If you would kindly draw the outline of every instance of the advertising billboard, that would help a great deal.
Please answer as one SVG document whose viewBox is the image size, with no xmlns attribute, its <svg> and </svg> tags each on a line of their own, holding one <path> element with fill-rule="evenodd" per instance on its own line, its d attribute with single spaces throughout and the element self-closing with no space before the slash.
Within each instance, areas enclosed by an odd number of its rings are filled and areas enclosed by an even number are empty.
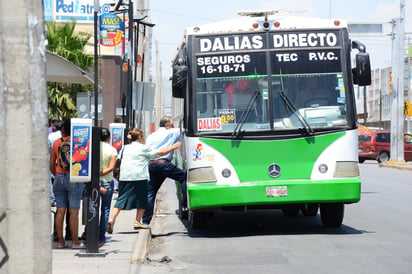
<svg viewBox="0 0 412 274">
<path fill-rule="evenodd" d="M 46 21 L 65 22 L 75 20 L 80 23 L 88 23 L 93 24 L 94 20 L 94 4 L 95 0 L 43 0 L 44 6 L 44 15 Z M 107 3 L 114 2 L 113 0 L 102 0 L 98 1 L 100 5 L 99 10 L 99 14 L 105 13 L 110 11 L 110 5 Z"/>
<path fill-rule="evenodd" d="M 92 155 L 91 151 L 92 143 L 92 119 L 85 119 L 71 118 L 71 152 L 70 175 L 70 182 L 91 182 L 91 167 Z"/>
</svg>

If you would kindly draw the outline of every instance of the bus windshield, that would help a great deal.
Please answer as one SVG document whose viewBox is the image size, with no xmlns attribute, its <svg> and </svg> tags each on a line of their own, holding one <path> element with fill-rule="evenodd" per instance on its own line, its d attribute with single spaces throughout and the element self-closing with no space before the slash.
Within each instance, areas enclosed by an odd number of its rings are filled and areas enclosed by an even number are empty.
<svg viewBox="0 0 412 274">
<path fill-rule="evenodd" d="M 221 131 L 233 131 L 237 123 L 242 122 L 244 130 L 253 130 L 270 129 L 272 121 L 274 129 L 301 128 L 302 124 L 299 120 L 299 116 L 303 117 L 311 127 L 345 126 L 347 122 L 345 112 L 345 96 L 342 73 L 326 73 L 328 74 L 280 75 L 273 75 L 271 81 L 272 90 L 268 90 L 268 76 L 255 77 L 226 77 L 207 79 L 197 79 L 197 114 L 200 121 L 198 130 L 210 130 L 215 127 L 208 125 L 213 122 L 209 118 L 220 118 Z M 281 95 L 282 91 L 292 106 L 289 105 Z M 271 110 L 273 117 L 271 121 Z"/>
<path fill-rule="evenodd" d="M 217 37 L 207 38 L 203 36 L 199 39 L 199 52 L 195 54 L 196 72 L 194 84 L 194 109 L 197 116 L 197 132 L 232 132 L 236 130 L 251 131 L 296 129 L 301 128 L 312 129 L 331 127 L 344 127 L 348 125 L 346 104 L 347 90 L 346 92 L 347 75 L 343 72 L 342 51 L 338 33 L 331 32 L 323 36 L 333 34 L 333 47 L 328 48 L 328 43 L 323 43 L 324 47 L 293 49 L 278 48 L 274 45 L 262 43 L 260 50 L 232 52 L 232 54 L 222 51 L 207 52 L 207 43 L 202 47 L 202 41 L 212 41 L 212 45 L 216 44 Z M 238 34 L 220 38 L 228 44 L 232 41 L 242 41 Z M 251 41 L 270 41 L 271 39 L 257 39 L 258 35 L 254 33 L 252 37 L 245 35 Z"/>
</svg>

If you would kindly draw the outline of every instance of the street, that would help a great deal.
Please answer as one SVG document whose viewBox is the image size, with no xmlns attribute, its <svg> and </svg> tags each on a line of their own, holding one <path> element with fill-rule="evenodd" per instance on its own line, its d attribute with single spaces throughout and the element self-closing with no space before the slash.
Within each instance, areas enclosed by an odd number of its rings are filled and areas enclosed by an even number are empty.
<svg viewBox="0 0 412 274">
<path fill-rule="evenodd" d="M 256 273 L 406 273 L 410 273 L 412 268 L 412 238 L 409 232 L 412 225 L 412 211 L 411 198 L 412 194 L 411 171 L 406 171 L 388 168 L 380 168 L 375 161 L 367 161 L 360 165 L 362 182 L 362 194 L 360 203 L 345 206 L 345 215 L 342 227 L 337 229 L 324 228 L 321 223 L 319 214 L 315 217 L 284 217 L 279 210 L 263 210 L 244 213 L 234 212 L 218 212 L 210 223 L 207 230 L 191 230 L 186 220 L 182 221 L 176 216 L 177 201 L 175 197 L 176 190 L 173 182 L 168 181 L 163 184 L 156 218 L 152 227 L 152 239 L 147 262 L 139 267 L 139 273 Z"/>
</svg>

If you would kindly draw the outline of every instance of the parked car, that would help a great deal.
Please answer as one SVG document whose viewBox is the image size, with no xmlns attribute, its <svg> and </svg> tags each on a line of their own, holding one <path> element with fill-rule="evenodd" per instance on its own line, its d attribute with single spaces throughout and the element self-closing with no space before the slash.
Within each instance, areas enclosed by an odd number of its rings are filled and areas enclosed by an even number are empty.
<svg viewBox="0 0 412 274">
<path fill-rule="evenodd" d="M 367 131 L 359 134 L 358 139 L 358 149 L 359 163 L 362 163 L 366 160 L 376 160 L 380 163 L 384 163 L 390 159 L 390 131 Z M 404 136 L 404 157 L 405 161 L 412 161 L 412 135 L 405 133 Z"/>
</svg>

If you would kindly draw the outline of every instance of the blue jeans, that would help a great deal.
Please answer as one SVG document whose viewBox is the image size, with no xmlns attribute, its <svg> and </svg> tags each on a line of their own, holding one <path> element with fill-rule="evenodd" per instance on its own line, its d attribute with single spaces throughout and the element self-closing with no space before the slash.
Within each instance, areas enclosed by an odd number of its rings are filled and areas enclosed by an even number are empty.
<svg viewBox="0 0 412 274">
<path fill-rule="evenodd" d="M 54 179 L 51 173 L 51 171 L 49 175 L 50 191 L 50 202 L 52 203 L 56 201 L 53 189 L 53 183 Z"/>
<path fill-rule="evenodd" d="M 107 193 L 103 195 L 103 194 L 99 195 L 101 196 L 101 208 L 100 213 L 99 234 L 99 242 L 101 243 L 105 243 L 106 241 L 105 233 L 106 233 L 108 221 L 110 216 L 110 212 L 111 204 L 114 188 L 114 181 L 106 182 L 101 181 L 99 185 L 107 189 Z"/>
<path fill-rule="evenodd" d="M 57 205 L 57 208 L 61 208 L 80 209 L 80 204 L 82 196 L 83 190 L 83 184 L 79 183 L 70 183 L 69 173 L 65 173 L 63 174 L 56 174 L 54 182 L 53 189 Z"/>
<path fill-rule="evenodd" d="M 181 185 L 183 196 L 183 203 L 185 207 L 187 202 L 186 183 L 186 173 L 181 169 L 177 167 L 169 161 L 164 162 L 150 163 L 149 167 L 150 179 L 148 182 L 148 202 L 147 207 L 144 213 L 143 220 L 143 224 L 149 224 L 153 216 L 154 205 L 155 201 L 156 195 L 161 186 L 163 182 L 166 178 L 170 178 L 174 180 L 179 181 Z"/>
</svg>

